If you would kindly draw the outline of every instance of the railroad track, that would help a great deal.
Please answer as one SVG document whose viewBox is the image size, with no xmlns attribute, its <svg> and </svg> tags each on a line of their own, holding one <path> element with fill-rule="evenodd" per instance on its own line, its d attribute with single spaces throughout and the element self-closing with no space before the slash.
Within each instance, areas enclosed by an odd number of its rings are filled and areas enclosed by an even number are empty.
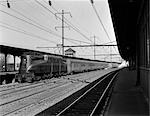
<svg viewBox="0 0 150 116">
<path fill-rule="evenodd" d="M 13 91 L 9 93 L 8 92 L 0 95 L 0 106 L 7 104 L 9 104 L 15 101 L 20 100 L 25 98 L 30 97 L 37 94 L 43 93 L 48 90 L 51 89 L 59 87 L 67 83 L 67 81 L 63 81 L 65 82 L 61 82 L 56 84 L 46 83 L 48 84 L 43 84 L 36 86 L 31 87 L 31 86 L 27 88 L 24 88 L 19 90 Z"/>
<path fill-rule="evenodd" d="M 49 79 L 43 80 L 37 82 L 31 83 L 20 83 L 22 84 L 18 83 L 11 84 L 5 85 L 0 85 L 0 94 L 5 91 L 11 90 L 9 91 L 19 88 L 27 87 L 30 86 L 28 87 L 33 86 L 39 86 L 37 85 L 42 84 L 46 82 L 49 83 L 51 82 L 52 83 L 57 81 L 59 79 L 57 78 L 53 78 Z M 83 75 L 88 74 L 88 76 L 94 73 L 94 72 L 98 72 L 97 71 L 93 71 L 91 72 L 81 73 L 72 75 L 62 76 L 62 78 L 67 79 L 78 81 L 80 81 L 81 79 L 81 81 L 90 79 L 92 77 L 87 78 Z"/>
<path fill-rule="evenodd" d="M 13 91 L 14 93 L 14 89 L 16 91 L 20 91 L 26 89 L 40 86 L 46 83 L 53 83 L 57 82 L 62 78 L 51 78 L 53 79 L 40 80 L 42 81 L 31 83 L 20 83 L 22 84 L 17 83 L 9 85 L 4 85 L 0 86 L 0 95 L 4 94 L 5 93 L 11 93 Z M 84 74 L 85 74 L 84 72 L 83 74 L 79 74 L 64 76 L 61 77 L 64 79 L 66 79 L 74 81 L 80 81 L 87 80 L 92 77 L 90 76 L 89 78 L 85 78 Z M 89 73 L 88 71 L 88 74 L 92 75 Z"/>
<path fill-rule="evenodd" d="M 94 76 L 95 79 L 99 78 L 99 76 L 100 72 L 98 71 L 92 71 L 92 73 L 90 72 L 83 73 L 69 76 L 63 78 L 66 79 L 74 81 L 78 81 L 88 83 L 93 82 L 89 80 L 93 79 Z M 96 77 L 98 78 L 95 78 Z"/>
<path fill-rule="evenodd" d="M 50 78 L 52 79 L 47 79 L 32 83 L 17 83 L 5 85 L 0 85 L 0 93 L 2 93 L 2 92 L 10 90 L 10 91 L 15 89 L 18 88 L 28 87 L 32 86 L 30 87 L 35 86 L 37 86 L 46 82 L 46 83 L 50 83 L 51 82 L 52 83 L 58 81 L 58 78 Z M 84 74 L 76 74 L 74 75 L 68 75 L 65 77 L 69 78 L 72 78 L 81 76 Z M 64 77 L 63 75 L 62 77 Z"/>
<path fill-rule="evenodd" d="M 39 82 L 29 83 L 18 83 L 5 85 L 1 85 L 0 88 L 0 92 L 2 92 L 15 89 L 18 88 L 28 87 L 33 86 L 37 86 L 44 83 L 52 83 L 57 81 L 56 78 L 51 78 L 53 79 L 49 79 L 38 81 Z"/>
<path fill-rule="evenodd" d="M 0 105 L 1 105 L 12 102 L 13 101 L 15 101 L 19 99 L 23 98 L 27 96 L 31 96 L 37 93 L 40 93 L 40 91 L 42 92 L 46 90 L 44 89 L 51 89 L 55 87 L 57 87 L 61 85 L 65 82 L 66 84 L 66 80 L 63 80 L 57 79 L 57 81 L 55 80 L 53 83 L 53 85 L 51 82 L 41 83 L 41 82 L 39 83 L 26 86 L 25 85 L 20 87 L 19 85 L 19 87 L 17 86 L 16 88 L 8 89 L 4 91 L 0 92 Z M 70 81 L 76 81 L 81 82 L 83 81 L 76 80 L 72 80 Z M 57 86 L 55 83 L 57 82 Z"/>
<path fill-rule="evenodd" d="M 51 86 L 48 88 L 38 91 L 35 92 L 31 94 L 24 96 L 24 97 L 22 96 L 19 98 L 12 100 L 11 100 L 0 105 L 1 109 L 4 112 L 1 112 L 1 116 L 2 115 L 17 114 L 15 113 L 28 109 L 30 107 L 34 107 L 34 105 L 38 104 L 40 102 L 44 101 L 44 100 L 49 98 L 52 97 L 54 96 L 52 95 L 58 95 L 55 93 L 60 93 L 64 89 L 70 84 L 72 83 L 62 83 L 58 85 Z M 61 89 L 56 89 L 59 88 Z"/>
<path fill-rule="evenodd" d="M 0 86 L 0 93 L 2 93 L 6 91 L 10 91 L 15 89 L 19 89 L 20 88 L 21 89 L 25 87 L 36 86 L 37 86 L 43 83 L 45 81 L 38 81 L 40 82 L 28 83 L 15 83 L 10 85 L 8 84 L 9 85 L 4 85 Z"/>
<path fill-rule="evenodd" d="M 75 75 L 69 75 L 66 77 L 65 78 L 63 77 L 55 79 L 44 81 L 38 83 L 28 84 L 27 85 L 25 84 L 18 86 L 19 85 L 7 88 L 9 89 L 4 89 L 4 90 L 0 92 L 0 115 L 21 115 L 31 115 L 33 111 L 36 110 L 33 114 L 34 115 L 45 109 L 53 105 L 53 103 L 52 101 L 57 98 L 57 101 L 60 101 L 62 96 L 66 96 L 66 92 L 68 96 L 69 95 L 73 94 L 73 91 L 79 90 L 84 87 L 82 86 L 87 86 L 88 84 L 88 83 L 81 81 L 81 80 L 87 80 L 88 79 L 93 77 L 98 76 L 99 73 L 88 73 L 88 78 L 84 75 L 80 74 L 75 76 L 78 76 L 73 80 L 72 80 Z M 80 79 L 82 79 L 80 80 L 78 80 L 79 77 Z M 44 105 L 47 104 L 46 106 Z M 60 100 L 59 98 L 60 96 Z"/>
<path fill-rule="evenodd" d="M 37 88 L 41 86 L 44 86 L 49 84 L 53 84 L 57 82 L 58 83 L 62 81 L 63 80 L 57 79 L 53 80 L 46 80 L 36 83 L 28 84 L 30 83 L 23 83 L 23 85 L 21 84 L 8 89 L 2 90 L 0 92 L 0 97 L 3 95 L 14 93 L 16 92 L 16 93 L 21 91 L 28 90 L 29 88 L 29 90 L 33 88 Z"/>
<path fill-rule="evenodd" d="M 100 115 L 103 111 L 103 109 L 105 105 L 105 101 L 109 100 L 108 99 L 108 93 L 109 95 L 111 88 L 112 90 L 112 86 L 117 74 L 118 73 L 114 72 L 112 73 L 107 75 L 102 78 L 95 84 L 89 89 L 80 96 L 69 105 L 62 110 L 58 112 L 55 113 L 55 116 L 57 113 L 57 116 L 73 116 L 80 115 L 91 116 Z"/>
<path fill-rule="evenodd" d="M 27 109 L 32 106 L 33 108 L 35 104 L 47 100 L 45 99 L 50 99 L 49 96 L 53 97 L 53 93 L 56 97 L 57 94 L 54 92 L 51 92 L 58 89 L 56 88 L 60 88 L 62 89 L 61 90 L 57 92 L 59 96 L 60 95 L 61 97 L 61 91 L 62 93 L 64 92 L 63 89 L 67 90 L 67 91 L 70 89 L 67 89 L 72 87 L 68 87 L 64 88 L 64 87 L 61 88 L 61 86 L 67 86 L 67 84 L 78 83 L 82 83 L 78 81 L 72 81 L 61 78 L 54 81 L 56 82 L 52 84 L 51 81 L 44 83 L 39 82 L 41 83 L 32 84 L 25 86 L 26 84 L 22 86 L 13 87 L 12 89 L 5 89 L 5 91 L 3 90 L 0 95 L 0 103 L 1 115 L 5 115 L 14 114 L 19 111 L 24 111 L 22 110 Z M 51 95 L 49 94 L 50 92 L 51 94 Z M 73 88 L 73 85 L 72 86 Z"/>
<path fill-rule="evenodd" d="M 33 84 L 26 84 L 28 83 L 21 85 L 23 84 L 19 85 L 15 86 L 15 84 L 12 88 L 1 90 L 0 93 L 0 104 L 4 104 L 6 102 L 13 101 L 11 100 L 20 99 L 21 97 L 30 96 L 28 95 L 33 94 L 37 92 L 38 91 L 43 90 L 43 87 L 47 86 L 48 89 L 48 86 L 55 84 L 57 81 L 57 84 L 60 83 L 64 82 L 63 78 L 59 79 L 56 79 L 52 81 L 49 81 L 49 80 Z M 72 79 L 68 78 L 70 82 L 71 81 L 76 81 L 83 82 L 80 80 L 76 79 Z M 18 94 L 19 98 L 17 97 L 16 99 L 16 94 L 17 96 Z M 9 99 L 6 99 L 7 98 Z"/>
</svg>

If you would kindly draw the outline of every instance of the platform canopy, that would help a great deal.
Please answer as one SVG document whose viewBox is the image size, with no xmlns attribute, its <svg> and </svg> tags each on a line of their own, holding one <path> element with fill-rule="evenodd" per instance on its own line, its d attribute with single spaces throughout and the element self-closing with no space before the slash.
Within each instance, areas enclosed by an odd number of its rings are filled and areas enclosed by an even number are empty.
<svg viewBox="0 0 150 116">
<path fill-rule="evenodd" d="M 27 54 L 39 53 L 46 54 L 46 52 L 37 51 L 28 49 L 21 48 L 15 47 L 4 45 L 0 45 L 0 53 L 6 54 L 10 54 L 16 56 L 20 56 L 26 53 Z M 47 52 L 47 54 L 48 54 L 48 53 Z"/>
<path fill-rule="evenodd" d="M 138 18 L 140 7 L 143 2 L 142 1 L 144 0 L 108 0 L 109 5 L 112 18 L 114 28 L 117 42 L 118 48 L 121 55 L 123 59 L 128 60 L 136 56 L 136 46 L 137 30 L 137 26 Z"/>
</svg>

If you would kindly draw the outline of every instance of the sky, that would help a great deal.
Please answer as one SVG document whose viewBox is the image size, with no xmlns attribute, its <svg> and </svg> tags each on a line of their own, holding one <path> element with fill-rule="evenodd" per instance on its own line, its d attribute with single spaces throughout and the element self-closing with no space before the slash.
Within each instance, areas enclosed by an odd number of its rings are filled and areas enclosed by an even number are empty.
<svg viewBox="0 0 150 116">
<path fill-rule="evenodd" d="M 64 39 L 65 37 L 64 44 L 65 46 L 72 45 L 94 45 L 94 40 L 93 36 L 96 36 L 95 41 L 96 44 L 103 44 L 107 43 L 112 44 L 116 44 L 116 40 L 110 14 L 109 7 L 107 0 L 94 0 L 94 6 L 103 24 L 103 28 L 91 4 L 90 0 L 51 0 L 51 7 L 48 3 L 48 0 L 8 0 L 9 4 L 10 4 L 10 8 L 7 7 L 7 0 L 0 0 L 0 44 L 5 45 L 35 50 L 48 52 L 49 53 L 61 54 L 61 49 L 56 47 L 59 43 L 60 45 L 62 41 L 62 30 L 61 25 L 62 27 L 61 14 L 63 9 L 65 13 L 64 18 L 65 22 L 64 23 L 65 28 L 64 29 Z M 120 60 L 119 55 L 115 55 L 110 58 L 109 54 L 119 54 L 117 47 L 95 47 L 96 51 L 96 59 L 99 60 L 116 61 Z M 79 47 L 77 48 L 73 48 L 76 52 L 76 57 L 80 57 L 84 58 L 93 59 L 93 55 L 94 47 Z M 108 36 L 104 30 L 104 28 L 106 29 Z"/>
</svg>

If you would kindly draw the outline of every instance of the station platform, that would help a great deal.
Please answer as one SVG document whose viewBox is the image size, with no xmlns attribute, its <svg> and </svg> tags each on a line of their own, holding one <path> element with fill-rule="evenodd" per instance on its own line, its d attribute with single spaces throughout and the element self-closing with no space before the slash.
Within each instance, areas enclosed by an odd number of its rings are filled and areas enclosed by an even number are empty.
<svg viewBox="0 0 150 116">
<path fill-rule="evenodd" d="M 125 68 L 119 71 L 118 77 L 114 86 L 114 87 L 111 99 L 110 98 L 110 102 L 105 113 L 105 116 L 149 116 L 149 106 L 147 101 L 146 103 L 146 100 L 142 92 L 142 90 L 141 88 L 136 86 L 136 79 L 137 75 L 136 74 L 136 70 L 130 70 L 127 68 Z"/>
</svg>

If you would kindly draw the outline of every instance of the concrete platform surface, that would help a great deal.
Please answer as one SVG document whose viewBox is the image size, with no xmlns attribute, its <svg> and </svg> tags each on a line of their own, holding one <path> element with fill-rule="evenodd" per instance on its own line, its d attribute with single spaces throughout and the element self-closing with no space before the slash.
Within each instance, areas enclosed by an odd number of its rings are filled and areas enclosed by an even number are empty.
<svg viewBox="0 0 150 116">
<path fill-rule="evenodd" d="M 111 99 L 108 107 L 106 111 L 105 116 L 149 116 L 149 106 L 145 99 L 144 95 L 143 95 L 140 87 L 135 86 L 136 84 L 136 70 L 132 70 L 132 71 L 127 68 L 125 68 L 119 72 L 118 77 L 115 84 Z"/>
</svg>

